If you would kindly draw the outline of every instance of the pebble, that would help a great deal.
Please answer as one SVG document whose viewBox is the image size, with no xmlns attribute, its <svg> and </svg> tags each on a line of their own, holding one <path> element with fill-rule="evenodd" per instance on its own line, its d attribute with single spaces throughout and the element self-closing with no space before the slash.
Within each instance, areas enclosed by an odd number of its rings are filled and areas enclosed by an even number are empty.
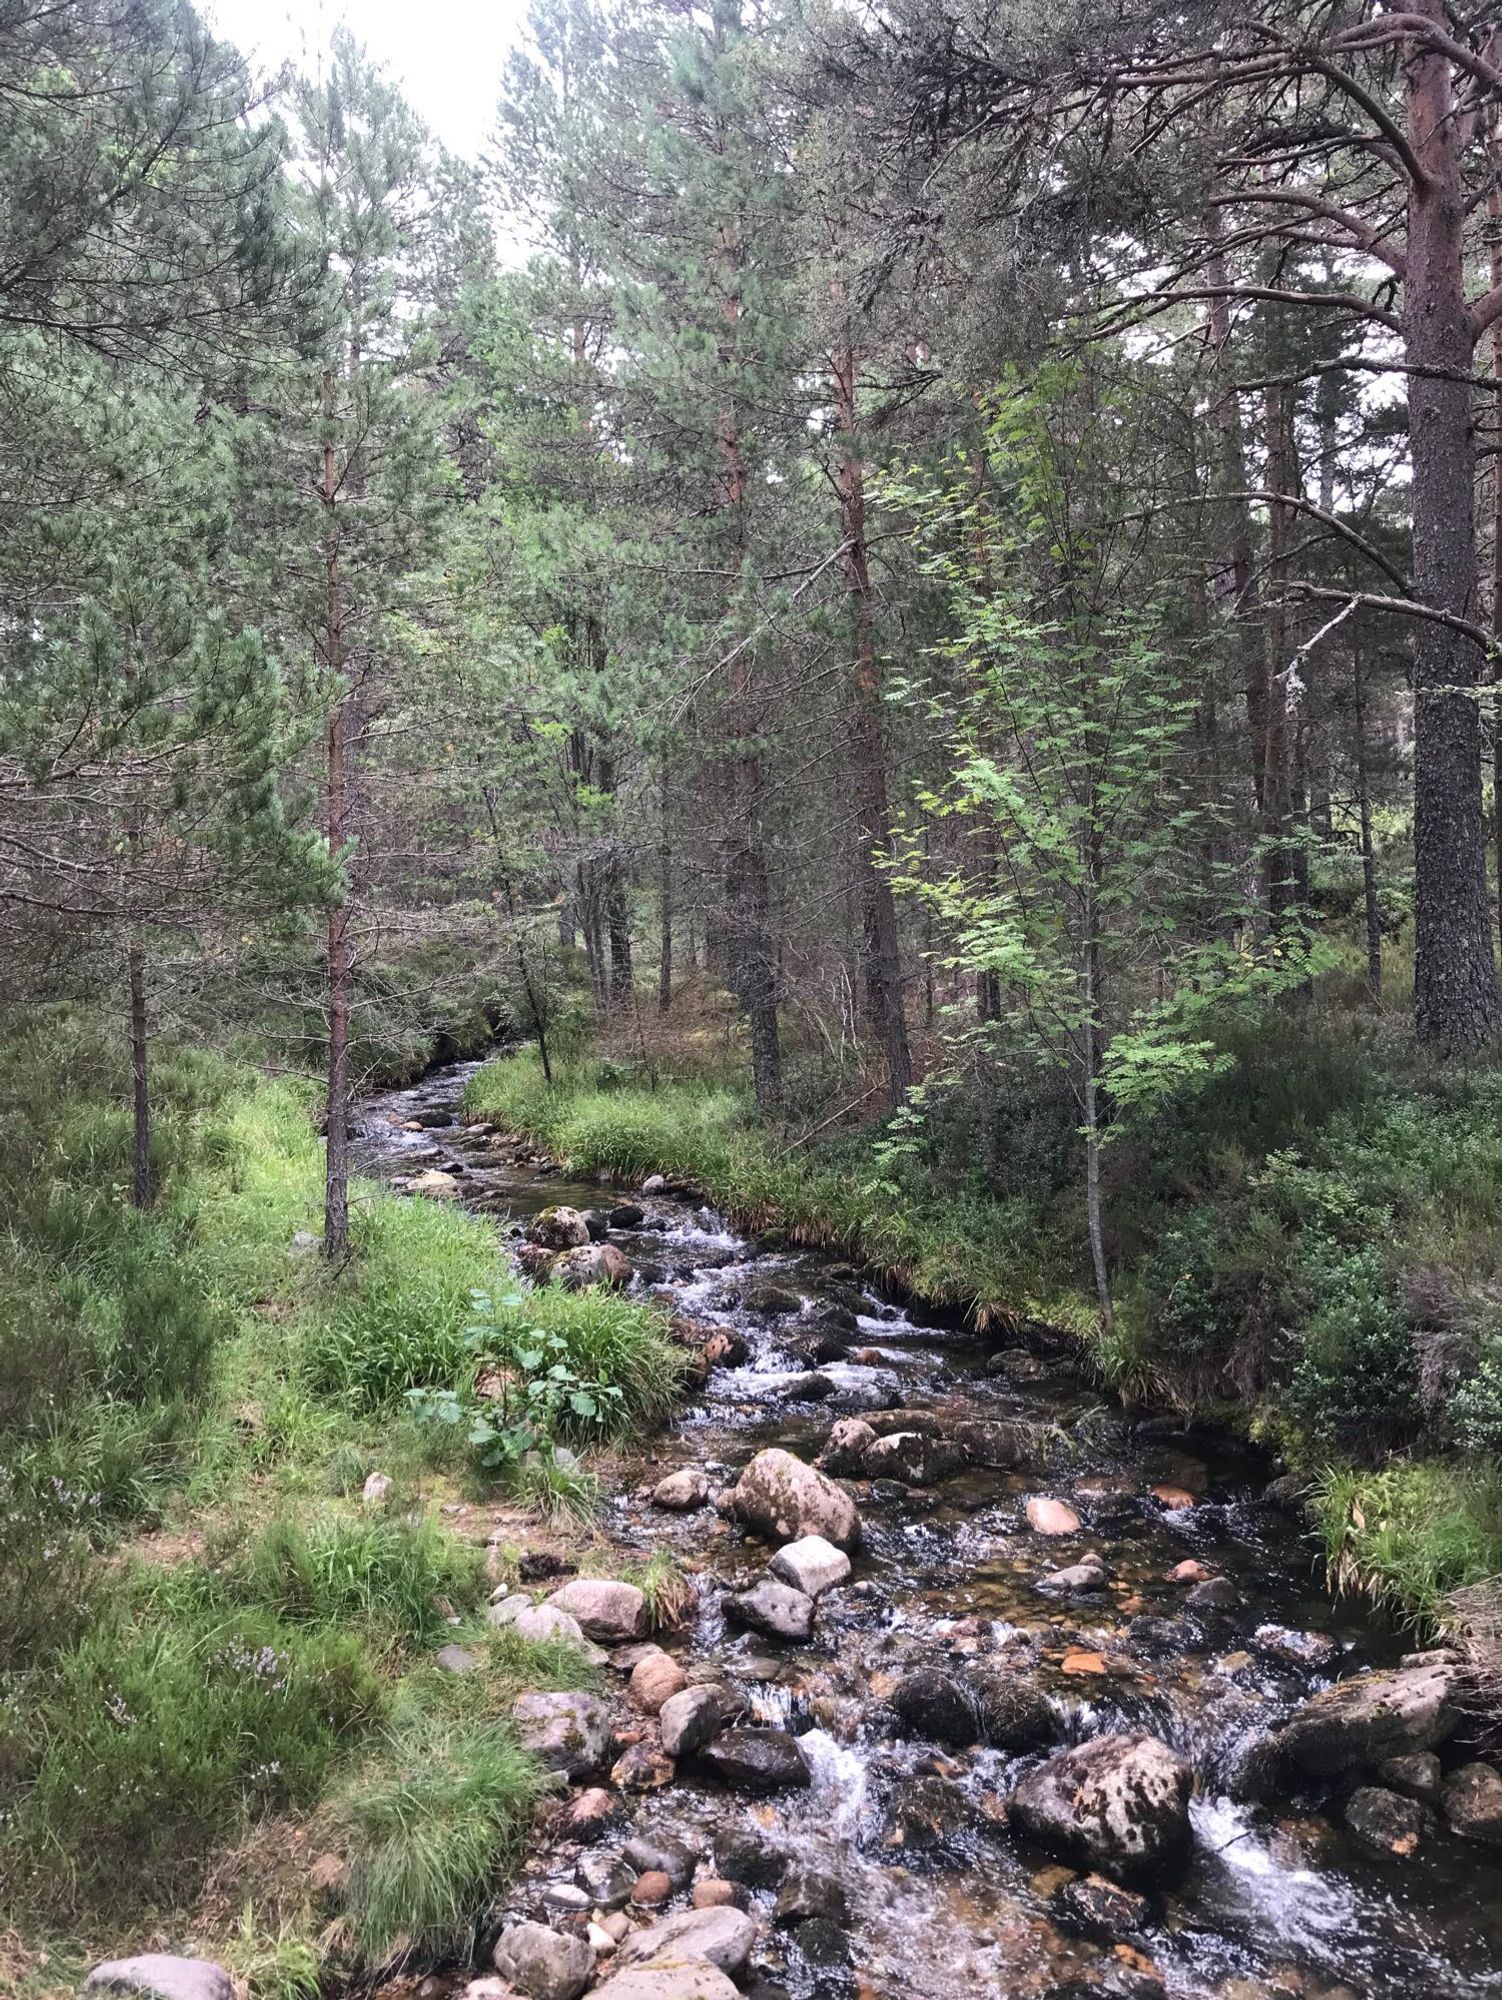
<svg viewBox="0 0 1502 2000">
<path fill-rule="evenodd" d="M 659 1870 L 649 1869 L 638 1877 L 630 1892 L 630 1900 L 635 1906 L 650 1908 L 659 1906 L 669 1900 L 674 1892 L 674 1885 L 666 1873 Z"/>
<path fill-rule="evenodd" d="M 1062 1536 L 1080 1532 L 1081 1517 L 1066 1503 L 1058 1499 L 1044 1496 L 1037 1496 L 1027 1501 L 1025 1511 L 1028 1524 L 1038 1533 L 1047 1536 Z"/>
</svg>

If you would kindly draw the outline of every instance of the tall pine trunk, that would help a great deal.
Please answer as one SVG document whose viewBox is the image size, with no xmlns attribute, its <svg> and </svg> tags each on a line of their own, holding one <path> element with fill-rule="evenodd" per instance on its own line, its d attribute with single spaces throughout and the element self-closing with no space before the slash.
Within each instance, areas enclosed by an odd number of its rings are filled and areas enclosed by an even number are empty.
<svg viewBox="0 0 1502 2000">
<path fill-rule="evenodd" d="M 671 1006 L 673 979 L 674 926 L 674 879 L 670 811 L 670 760 L 665 750 L 662 760 L 660 787 L 659 849 L 658 857 L 659 885 L 660 947 L 658 986 L 658 1008 L 661 1015 L 669 1014 Z"/>
<path fill-rule="evenodd" d="M 149 1080 L 149 1040 L 146 995 L 146 952 L 139 931 L 133 930 L 127 949 L 127 966 L 129 997 L 129 1029 L 132 1083 L 132 1204 L 140 1210 L 149 1206 L 153 1196 L 150 1153 L 151 1129 Z"/>
<path fill-rule="evenodd" d="M 854 637 L 854 671 L 850 734 L 862 911 L 864 987 L 869 1022 L 882 1050 L 889 1104 L 900 1105 L 912 1082 L 913 1072 L 903 1002 L 901 950 L 892 885 L 878 857 L 891 838 L 880 681 L 865 523 L 865 471 L 857 435 L 855 347 L 846 338 L 830 357 L 839 437 L 837 484 L 840 499 L 844 573 Z M 832 288 L 837 315 L 843 308 L 843 287 L 837 280 Z"/>
<path fill-rule="evenodd" d="M 1365 690 L 1365 672 L 1359 644 L 1352 654 L 1355 734 L 1355 755 L 1365 922 L 1368 996 L 1374 1006 L 1382 1005 L 1382 944 L 1371 802 Z"/>
<path fill-rule="evenodd" d="M 1424 178 L 1411 181 L 1403 326 L 1408 385 L 1415 588 L 1420 599 L 1434 609 L 1473 621 L 1481 608 L 1475 513 L 1477 458 L 1472 389 L 1473 345 L 1464 288 L 1466 211 L 1461 172 L 1462 137 L 1448 58 L 1414 40 L 1406 56 L 1407 133 Z M 1425 1042 L 1455 1051 L 1479 1047 L 1502 1027 L 1492 938 L 1482 803 L 1480 687 L 1487 667 L 1482 650 L 1466 633 L 1427 618 L 1415 621 L 1415 1009 L 1417 1034 Z M 1414 0 L 1413 9 L 1447 32 L 1444 0 Z"/>
<path fill-rule="evenodd" d="M 332 1261 L 346 1257 L 349 1246 L 348 1159 L 349 1155 L 349 1048 L 351 996 L 350 888 L 329 910 L 326 943 L 326 993 L 327 1035 L 325 1211 L 323 1255 Z M 349 693 L 341 684 L 345 661 L 343 602 L 336 514 L 338 491 L 334 443 L 330 434 L 323 446 L 323 476 L 325 595 L 324 661 L 334 692 L 326 733 L 326 837 L 330 856 L 342 855 L 350 838 L 346 731 Z M 324 373 L 324 419 L 331 428 L 334 415 L 335 385 L 332 370 Z"/>
</svg>

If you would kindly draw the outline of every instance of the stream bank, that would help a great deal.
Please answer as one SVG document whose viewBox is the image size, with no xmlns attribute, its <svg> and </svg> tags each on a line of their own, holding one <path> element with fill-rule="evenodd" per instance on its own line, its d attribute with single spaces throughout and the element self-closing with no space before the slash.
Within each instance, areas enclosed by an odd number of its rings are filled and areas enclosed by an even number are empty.
<svg viewBox="0 0 1502 2000">
<path fill-rule="evenodd" d="M 970 1988 L 1020 1996 L 1175 1993 L 1189 2000 L 1413 2000 L 1502 1992 L 1502 1866 L 1423 1808 L 1409 1852 L 1374 1851 L 1351 1774 L 1301 1788 L 1266 1781 L 1259 1746 L 1307 1700 L 1338 1680 L 1397 1665 L 1403 1641 L 1360 1603 L 1331 1606 L 1298 1523 L 1265 1493 L 1267 1464 L 1247 1448 L 1156 1420 L 1131 1425 L 1075 1375 L 1067 1347 L 1040 1334 L 1006 1349 L 898 1306 L 829 1254 L 752 1242 L 694 1201 L 657 1187 L 623 1206 L 608 1236 L 635 1268 L 631 1281 L 725 1354 L 672 1427 L 627 1465 L 603 1525 L 624 1558 L 669 1547 L 695 1581 L 695 1612 L 666 1644 L 688 1686 L 729 1689 L 755 1736 L 793 1738 L 805 1778 L 786 1789 L 749 1792 L 747 1769 L 653 1751 L 660 1727 L 626 1691 L 635 1641 L 609 1672 L 609 1720 L 627 1759 L 600 1828 L 556 1827 L 497 1916 L 564 1929 L 609 1911 L 608 1862 L 631 1908 L 630 1842 L 655 1843 L 685 1878 L 658 1909 L 679 1910 L 694 1872 L 712 1884 L 752 1874 L 729 1889 L 757 1921 L 750 1979 L 808 2000 L 839 1994 L 944 1996 Z M 762 1582 L 770 1553 L 711 1504 L 670 1512 L 650 1497 L 667 1474 L 721 1495 L 769 1448 L 812 1463 L 837 1425 L 870 1424 L 874 1436 L 963 1441 L 968 1424 L 1006 1446 L 952 1451 L 849 1476 L 862 1527 L 851 1579 L 819 1595 L 808 1641 L 775 1638 L 727 1617 L 726 1603 Z M 1008 1804 L 1041 1749 L 1147 1731 L 1193 1770 L 1188 1848 L 1144 1902 L 1107 1899 L 1008 1820 Z M 365 1106 L 362 1167 L 400 1182 L 438 1170 L 467 1205 L 518 1235 L 544 1208 L 599 1206 L 600 1182 L 577 1182 L 494 1131 L 459 1123 L 464 1064 Z M 941 1697 L 996 1673 L 1046 1720 L 1047 1745 L 965 1741 Z M 827 1910 L 776 1916 L 789 1862 L 824 1881 Z"/>
</svg>

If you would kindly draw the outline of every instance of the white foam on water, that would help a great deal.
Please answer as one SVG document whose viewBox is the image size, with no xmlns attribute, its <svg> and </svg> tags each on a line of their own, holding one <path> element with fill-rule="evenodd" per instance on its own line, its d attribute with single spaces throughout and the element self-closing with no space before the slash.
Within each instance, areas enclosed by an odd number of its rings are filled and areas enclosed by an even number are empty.
<svg viewBox="0 0 1502 2000">
<path fill-rule="evenodd" d="M 868 1769 L 865 1755 L 856 1747 L 840 1743 L 826 1731 L 816 1728 L 804 1733 L 798 1740 L 811 1772 L 814 1800 L 825 1830 L 843 1840 L 857 1835 L 867 1799 Z"/>
</svg>

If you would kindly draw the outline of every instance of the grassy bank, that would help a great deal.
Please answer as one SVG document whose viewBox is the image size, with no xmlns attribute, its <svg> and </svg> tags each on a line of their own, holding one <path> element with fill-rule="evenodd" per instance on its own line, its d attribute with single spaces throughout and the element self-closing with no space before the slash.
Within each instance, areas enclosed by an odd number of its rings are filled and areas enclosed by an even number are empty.
<svg viewBox="0 0 1502 2000">
<path fill-rule="evenodd" d="M 560 1503 L 587 1510 L 592 1481 L 577 1449 L 658 1416 L 675 1391 L 677 1363 L 654 1315 L 618 1300 L 514 1295 L 491 1227 L 442 1205 L 356 1189 L 353 1259 L 336 1273 L 317 1255 L 322 1163 L 306 1089 L 209 1056 L 162 1050 L 156 1065 L 155 1207 L 131 1210 L 128 1081 L 114 1045 L 74 1015 L 39 1017 L 0 1045 L 0 1658 L 0 1895 L 12 1926 L 0 1939 L 0 1986 L 23 1994 L 65 1993 L 88 1958 L 161 1938 L 195 1943 L 246 1973 L 259 2000 L 313 1993 L 322 1963 L 378 1960 L 400 1932 L 432 1948 L 456 1942 L 519 1850 L 542 1784 L 505 1722 L 519 1689 L 577 1684 L 589 1671 L 567 1646 L 531 1646 L 484 1623 L 485 1553 L 438 1512 L 450 1500 L 477 1518 L 502 1511 L 518 1544 Z M 536 1408 L 530 1449 L 496 1466 L 482 1465 L 463 1427 L 421 1421 L 422 1396 L 467 1403 L 482 1372 L 525 1396 L 531 1352 L 545 1340 L 549 1364 L 600 1390 L 593 1422 Z M 453 1638 L 481 1656 L 481 1671 L 460 1678 L 434 1667 L 434 1649 Z M 381 1503 L 362 1500 L 365 1478 L 379 1469 L 391 1482 Z"/>
<path fill-rule="evenodd" d="M 1101 1378 L 1131 1398 L 1227 1420 L 1274 1445 L 1309 1488 L 1313 1518 L 1338 1585 L 1367 1591 L 1429 1625 L 1444 1620 L 1452 1593 L 1502 1575 L 1502 1077 L 1496 1070 L 1425 1068 L 1399 1039 L 1364 1026 L 1282 1016 L 1225 1034 L 1226 1069 L 1208 1085 L 1156 1111 L 1150 1132 L 1122 1131 L 1108 1157 L 1108 1201 L 1118 1325 L 1106 1338 L 1087 1291 L 1070 1110 L 1019 1086 L 1016 1097 L 977 1104 L 956 1091 L 932 1107 L 920 1145 L 893 1157 L 859 1134 L 814 1147 L 787 1147 L 738 1091 L 696 1076 L 648 1087 L 617 1062 L 578 1065 L 550 1089 L 526 1054 L 492 1063 L 470 1083 L 468 1110 L 535 1138 L 581 1171 L 607 1170 L 629 1182 L 655 1171 L 686 1180 L 743 1223 L 848 1252 L 931 1304 L 964 1309 L 983 1328 L 1036 1319 L 1070 1331 Z"/>
</svg>

